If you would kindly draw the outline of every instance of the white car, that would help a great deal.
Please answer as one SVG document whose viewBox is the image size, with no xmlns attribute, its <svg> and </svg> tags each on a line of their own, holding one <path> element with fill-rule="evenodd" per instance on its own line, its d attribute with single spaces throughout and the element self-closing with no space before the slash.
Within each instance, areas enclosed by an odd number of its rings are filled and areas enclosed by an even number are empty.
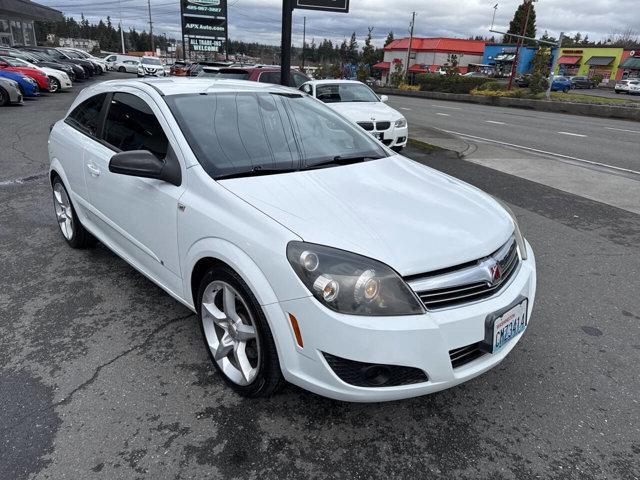
<svg viewBox="0 0 640 480">
<path fill-rule="evenodd" d="M 513 350 L 529 323 L 536 290 L 534 251 L 521 235 L 514 216 L 494 198 L 465 183 L 394 153 L 325 105 L 294 89 L 256 82 L 173 77 L 169 79 L 117 80 L 95 84 L 82 91 L 63 119 L 54 124 L 49 139 L 50 173 L 56 219 L 63 237 L 72 248 L 86 247 L 96 238 L 197 315 L 207 351 L 222 380 L 247 397 L 269 396 L 286 380 L 321 395 L 348 401 L 385 401 L 423 395 L 460 384 L 496 366 Z M 506 389 L 511 375 L 504 371 Z"/>
<path fill-rule="evenodd" d="M 0 59 L 8 63 L 9 65 L 17 67 L 26 67 L 35 69 L 45 74 L 49 78 L 50 82 L 49 92 L 53 93 L 58 92 L 72 88 L 72 82 L 67 74 L 62 71 L 45 67 L 41 67 L 22 59 L 14 57 L 2 56 Z"/>
<path fill-rule="evenodd" d="M 164 66 L 159 58 L 155 57 L 151 57 L 143 56 L 140 61 L 137 72 L 138 77 L 153 76 L 162 77 L 167 76 Z"/>
<path fill-rule="evenodd" d="M 406 146 L 408 139 L 408 126 L 405 117 L 384 102 L 388 101 L 386 96 L 379 97 L 366 85 L 358 81 L 344 80 L 315 80 L 303 84 L 299 89 L 325 103 L 331 108 L 360 126 L 384 144 L 398 152 Z"/>
<path fill-rule="evenodd" d="M 627 93 L 631 95 L 640 94 L 640 80 L 632 80 L 628 82 Z"/>
<path fill-rule="evenodd" d="M 137 73 L 140 66 L 140 60 L 122 60 L 124 61 L 119 61 L 114 64 L 114 70 L 123 73 L 127 72 L 128 73 Z"/>
</svg>

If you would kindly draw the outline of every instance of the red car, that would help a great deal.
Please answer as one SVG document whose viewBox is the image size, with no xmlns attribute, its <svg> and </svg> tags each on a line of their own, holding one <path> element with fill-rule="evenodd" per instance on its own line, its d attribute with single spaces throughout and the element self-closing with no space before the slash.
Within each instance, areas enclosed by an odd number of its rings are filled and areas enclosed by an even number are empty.
<svg viewBox="0 0 640 480">
<path fill-rule="evenodd" d="M 215 78 L 227 78 L 254 81 L 265 83 L 280 84 L 280 68 L 277 66 L 267 66 L 263 67 L 228 67 L 220 68 Z M 307 75 L 297 70 L 292 69 L 290 72 L 290 87 L 298 88 L 303 84 L 311 80 Z"/>
<path fill-rule="evenodd" d="M 170 75 L 175 76 L 185 76 L 189 73 L 190 64 L 189 62 L 181 61 L 175 61 L 173 65 L 171 65 L 170 70 Z"/>
<path fill-rule="evenodd" d="M 3 70 L 19 73 L 32 78 L 36 81 L 40 90 L 47 92 L 50 90 L 50 81 L 47 75 L 36 69 L 28 67 L 11 66 L 6 62 L 0 60 L 0 69 L 5 69 Z"/>
</svg>

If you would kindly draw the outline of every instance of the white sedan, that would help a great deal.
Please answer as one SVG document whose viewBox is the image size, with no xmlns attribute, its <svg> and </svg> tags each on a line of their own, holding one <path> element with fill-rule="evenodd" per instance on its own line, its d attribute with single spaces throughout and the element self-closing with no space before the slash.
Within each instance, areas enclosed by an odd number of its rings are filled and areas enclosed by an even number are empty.
<svg viewBox="0 0 640 480">
<path fill-rule="evenodd" d="M 386 104 L 387 96 L 379 97 L 366 85 L 358 81 L 344 80 L 315 80 L 303 84 L 299 89 L 325 103 L 334 110 L 359 125 L 387 146 L 399 152 L 406 146 L 408 138 L 408 127 L 406 119 L 397 111 Z"/>
<path fill-rule="evenodd" d="M 522 338 L 530 321 L 536 289 L 536 272 L 533 251 L 521 234 L 514 216 L 492 197 L 471 186 L 388 150 L 363 130 L 311 97 L 289 88 L 255 82 L 174 77 L 170 79 L 120 80 L 98 83 L 83 90 L 64 117 L 53 126 L 49 139 L 50 173 L 56 222 L 66 242 L 73 248 L 90 247 L 96 238 L 171 295 L 196 313 L 210 358 L 221 379 L 242 396 L 271 396 L 286 380 L 321 395 L 348 401 L 383 401 L 417 396 L 448 388 L 477 376 L 500 363 Z M 507 389 L 510 373 L 503 371 Z"/>
</svg>

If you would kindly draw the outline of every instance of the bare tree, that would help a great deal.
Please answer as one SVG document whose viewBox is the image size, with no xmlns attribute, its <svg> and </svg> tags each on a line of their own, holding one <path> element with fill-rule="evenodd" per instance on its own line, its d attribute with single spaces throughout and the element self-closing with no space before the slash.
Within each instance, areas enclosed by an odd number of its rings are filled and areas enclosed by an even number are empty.
<svg viewBox="0 0 640 480">
<path fill-rule="evenodd" d="M 638 34 L 638 31 L 631 27 L 632 26 L 628 26 L 620 30 L 616 30 L 609 34 L 606 43 L 614 46 L 626 48 L 634 48 L 640 45 L 640 38 Z"/>
</svg>

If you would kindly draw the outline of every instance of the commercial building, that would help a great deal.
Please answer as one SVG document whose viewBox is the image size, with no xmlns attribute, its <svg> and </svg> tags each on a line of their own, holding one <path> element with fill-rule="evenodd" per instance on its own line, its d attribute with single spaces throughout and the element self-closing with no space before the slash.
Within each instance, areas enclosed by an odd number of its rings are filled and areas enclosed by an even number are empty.
<svg viewBox="0 0 640 480">
<path fill-rule="evenodd" d="M 616 78 L 617 80 L 624 79 L 635 79 L 640 78 L 640 50 L 630 51 L 628 50 L 623 52 L 622 59 L 618 67 L 618 73 Z"/>
<path fill-rule="evenodd" d="M 485 47 L 480 67 L 490 66 L 497 76 L 506 77 L 510 75 L 516 55 L 517 46 L 514 44 L 506 44 L 488 43 Z M 519 51 L 518 56 L 518 62 L 516 68 L 516 75 L 531 73 L 532 68 L 532 61 L 539 47 L 534 47 L 522 46 Z M 551 49 L 552 56 L 556 54 L 557 48 Z"/>
<path fill-rule="evenodd" d="M 83 50 L 87 52 L 92 52 L 94 49 L 99 50 L 100 48 L 100 43 L 95 40 L 83 38 L 72 38 L 58 37 L 50 33 L 47 37 L 47 41 L 50 45 L 54 45 L 62 47 L 71 48 L 75 48 Z"/>
<path fill-rule="evenodd" d="M 408 66 L 409 73 L 415 74 L 433 72 L 450 64 L 454 54 L 461 73 L 466 73 L 470 64 L 476 64 L 481 61 L 484 50 L 485 42 L 473 40 L 439 37 L 441 38 L 413 38 Z M 387 84 L 394 64 L 401 63 L 404 71 L 407 67 L 407 56 L 409 44 L 409 38 L 395 40 L 384 48 L 384 60 L 372 67 L 382 72 L 382 82 Z"/>
<path fill-rule="evenodd" d="M 622 73 L 618 68 L 622 60 L 623 54 L 623 48 L 615 47 L 590 47 L 578 48 L 561 48 L 557 62 L 556 74 L 568 76 L 586 76 L 590 78 L 599 75 L 603 77 L 604 84 L 622 78 Z"/>
<path fill-rule="evenodd" d="M 0 46 L 12 46 L 17 44 L 36 45 L 35 31 L 33 22 L 38 20 L 43 21 L 59 21 L 63 20 L 63 16 L 60 11 L 47 7 L 38 4 L 29 0 L 0 0 Z"/>
</svg>

